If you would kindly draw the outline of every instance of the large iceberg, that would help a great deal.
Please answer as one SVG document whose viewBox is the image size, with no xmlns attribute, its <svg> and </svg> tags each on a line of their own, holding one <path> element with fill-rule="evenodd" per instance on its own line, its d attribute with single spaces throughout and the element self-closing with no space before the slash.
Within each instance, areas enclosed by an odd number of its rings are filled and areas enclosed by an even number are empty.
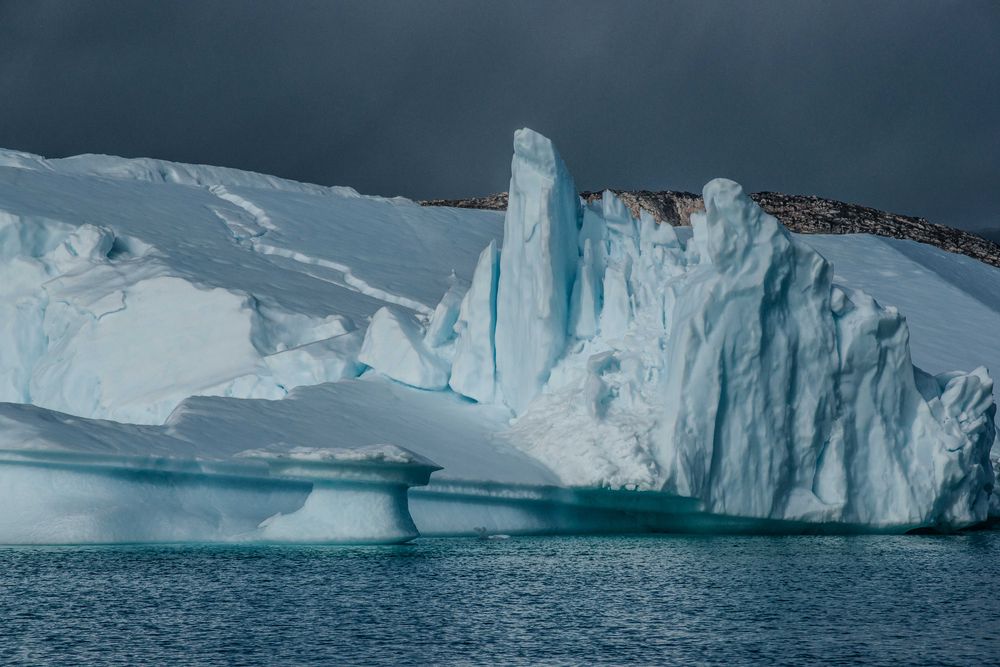
<svg viewBox="0 0 1000 667">
<path fill-rule="evenodd" d="M 567 486 L 649 489 L 699 500 L 707 513 L 737 517 L 871 527 L 965 526 L 986 519 L 993 476 L 988 454 L 995 438 L 992 381 L 985 369 L 932 376 L 911 365 L 906 320 L 862 292 L 833 283 L 833 268 L 816 250 L 792 238 L 774 217 L 766 214 L 732 181 L 717 179 L 704 186 L 705 213 L 692 216 L 693 236 L 683 249 L 672 229 L 635 217 L 610 193 L 583 211 L 560 194 L 573 190 L 573 183 L 552 145 L 526 129 L 515 136 L 515 159 L 500 267 L 496 337 L 499 394 L 519 416 L 506 437 L 554 470 Z M 504 364 L 522 369 L 515 379 L 504 375 Z M 459 332 L 459 344 L 470 345 L 464 338 L 475 334 L 466 327 Z"/>
<path fill-rule="evenodd" d="M 0 402 L 0 486 L 0 543 L 146 541 L 399 542 L 421 535 L 622 531 L 901 531 L 926 527 L 958 529 L 1000 512 L 989 455 L 995 436 L 992 380 L 983 367 L 963 374 L 950 368 L 1000 362 L 991 333 L 1000 327 L 996 269 L 916 243 L 866 237 L 795 237 L 748 199 L 736 183 L 719 179 L 705 186 L 706 211 L 692 217 L 693 228 L 674 228 L 634 214 L 611 193 L 585 205 L 551 142 L 528 129 L 516 133 L 508 213 L 435 208 L 221 168 L 95 156 L 53 160 L 0 150 Z M 908 321 L 867 294 L 904 307 Z"/>
</svg>

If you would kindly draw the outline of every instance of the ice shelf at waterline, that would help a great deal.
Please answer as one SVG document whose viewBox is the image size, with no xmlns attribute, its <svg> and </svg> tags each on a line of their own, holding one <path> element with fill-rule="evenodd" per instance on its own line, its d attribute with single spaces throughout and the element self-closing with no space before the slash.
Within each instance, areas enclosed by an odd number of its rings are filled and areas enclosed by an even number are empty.
<svg viewBox="0 0 1000 667">
<path fill-rule="evenodd" d="M 985 519 L 994 496 L 989 453 L 995 437 L 992 381 L 983 367 L 963 374 L 949 369 L 1000 363 L 990 332 L 1000 327 L 1000 271 L 917 243 L 867 237 L 793 237 L 725 179 L 705 185 L 706 209 L 687 230 L 636 218 L 612 195 L 585 206 L 550 141 L 527 129 L 516 133 L 508 213 L 440 209 L 221 168 L 91 155 L 59 160 L 0 150 L 0 400 L 0 488 L 0 542 L 219 541 L 396 542 L 423 535 L 661 530 L 828 531 L 902 531 L 919 527 L 959 528 Z M 906 307 L 908 321 L 857 288 Z M 965 326 L 938 330 L 942 317 Z"/>
<path fill-rule="evenodd" d="M 0 451 L 0 477 L 4 510 L 0 515 L 0 533 L 7 543 L 45 543 L 221 541 L 355 543 L 393 543 L 409 541 L 419 535 L 409 512 L 407 491 L 410 486 L 426 484 L 437 465 L 391 444 L 351 449 L 296 447 L 278 450 L 247 450 L 226 461 L 129 456 L 42 450 Z"/>
</svg>

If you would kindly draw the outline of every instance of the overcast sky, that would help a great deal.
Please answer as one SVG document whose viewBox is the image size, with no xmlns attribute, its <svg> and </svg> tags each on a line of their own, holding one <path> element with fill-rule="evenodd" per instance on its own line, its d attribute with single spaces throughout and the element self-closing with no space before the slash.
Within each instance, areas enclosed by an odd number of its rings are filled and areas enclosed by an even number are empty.
<svg viewBox="0 0 1000 667">
<path fill-rule="evenodd" d="M 988 1 L 816 2 L 334 2 L 64 2 L 0 0 L 0 145 L 53 157 L 92 152 L 234 166 L 325 184 L 350 185 L 366 193 L 426 198 L 476 195 L 507 189 L 512 131 L 529 126 L 553 138 L 582 190 L 606 187 L 697 190 L 711 177 L 728 176 L 749 189 L 828 196 L 964 227 L 1000 226 L 1000 2 Z"/>
</svg>

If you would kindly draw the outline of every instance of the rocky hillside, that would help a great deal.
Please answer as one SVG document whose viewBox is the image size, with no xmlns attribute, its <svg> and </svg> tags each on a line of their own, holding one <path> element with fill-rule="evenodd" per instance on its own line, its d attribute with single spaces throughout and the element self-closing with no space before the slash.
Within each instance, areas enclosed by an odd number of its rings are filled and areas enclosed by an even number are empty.
<svg viewBox="0 0 1000 667">
<path fill-rule="evenodd" d="M 1000 268 L 1000 245 L 983 237 L 953 228 L 928 222 L 922 218 L 899 215 L 861 206 L 813 196 L 789 195 L 770 192 L 760 192 L 750 195 L 763 209 L 775 216 L 792 231 L 807 234 L 856 234 L 863 233 L 916 241 L 936 246 L 947 251 L 966 255 Z M 624 203 L 629 206 L 636 216 L 641 210 L 649 211 L 657 221 L 677 225 L 688 225 L 691 213 L 703 209 L 702 197 L 692 193 L 668 191 L 615 191 Z M 506 210 L 508 193 L 503 192 L 483 197 L 455 200 L 433 200 L 421 201 L 421 205 L 498 210 Z M 587 192 L 580 193 L 588 201 L 600 198 L 601 192 Z"/>
</svg>

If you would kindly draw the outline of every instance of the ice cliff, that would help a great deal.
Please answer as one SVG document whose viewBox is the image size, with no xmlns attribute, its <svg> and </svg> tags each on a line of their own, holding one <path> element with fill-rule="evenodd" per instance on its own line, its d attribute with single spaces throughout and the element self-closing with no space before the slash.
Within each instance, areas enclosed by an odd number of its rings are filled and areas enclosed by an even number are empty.
<svg viewBox="0 0 1000 667">
<path fill-rule="evenodd" d="M 988 455 L 994 436 L 993 384 L 983 368 L 960 374 L 949 369 L 999 364 L 1000 272 L 976 261 L 916 243 L 865 236 L 791 235 L 727 180 L 709 182 L 692 228 L 664 226 L 610 194 L 582 201 L 551 142 L 528 129 L 515 136 L 508 213 L 437 208 L 223 168 L 93 155 L 55 160 L 0 149 L 0 542 L 217 541 L 397 542 L 423 535 L 616 531 L 901 531 L 921 527 L 960 528 L 1000 512 Z"/>
<path fill-rule="evenodd" d="M 504 402 L 518 417 L 505 437 L 555 471 L 566 486 L 650 490 L 699 499 L 708 514 L 874 527 L 963 526 L 985 519 L 994 478 L 988 457 L 994 438 L 992 382 L 985 369 L 932 376 L 911 365 L 905 318 L 860 291 L 834 284 L 832 265 L 810 246 L 794 239 L 733 182 L 719 178 L 704 186 L 705 212 L 692 216 L 692 237 L 683 244 L 671 227 L 635 217 L 612 193 L 584 206 L 560 157 L 548 140 L 527 129 L 515 134 L 510 194 L 497 279 L 490 250 L 484 253 L 470 291 L 484 325 L 492 322 L 493 304 L 483 302 L 495 292 L 496 326 L 455 326 L 456 348 L 480 350 L 473 370 L 464 364 L 450 388 L 473 399 Z M 418 387 L 437 388 L 446 383 L 440 365 L 429 365 L 420 378 L 388 374 Z M 387 349 L 414 348 L 414 336 L 402 336 Z"/>
</svg>

